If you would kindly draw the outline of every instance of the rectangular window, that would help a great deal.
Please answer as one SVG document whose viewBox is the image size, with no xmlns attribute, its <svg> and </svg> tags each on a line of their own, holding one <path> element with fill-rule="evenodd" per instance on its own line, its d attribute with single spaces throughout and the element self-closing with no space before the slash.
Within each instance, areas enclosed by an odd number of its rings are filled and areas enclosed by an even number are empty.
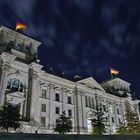
<svg viewBox="0 0 140 140">
<path fill-rule="evenodd" d="M 107 106 L 103 105 L 103 111 L 106 111 L 106 107 Z"/>
<path fill-rule="evenodd" d="M 85 106 L 88 107 L 88 99 L 86 95 L 85 98 Z"/>
<path fill-rule="evenodd" d="M 112 123 L 116 122 L 114 121 L 114 117 L 112 117 Z"/>
<path fill-rule="evenodd" d="M 55 99 L 56 101 L 60 101 L 60 98 L 58 93 L 55 94 Z"/>
<path fill-rule="evenodd" d="M 46 94 L 46 90 L 42 89 L 42 98 L 46 98 L 45 99 L 47 98 Z"/>
<path fill-rule="evenodd" d="M 121 124 L 121 120 L 122 119 L 118 118 L 118 123 Z"/>
<path fill-rule="evenodd" d="M 55 111 L 57 115 L 58 114 L 60 113 L 60 108 L 58 107 L 57 106 Z"/>
<path fill-rule="evenodd" d="M 117 114 L 120 114 L 118 107 L 117 109 Z"/>
<path fill-rule="evenodd" d="M 41 106 L 41 110 L 42 112 L 46 112 L 46 104 L 42 104 Z"/>
<path fill-rule="evenodd" d="M 45 117 L 41 117 L 41 126 L 44 127 L 46 126 L 46 118 Z"/>
<path fill-rule="evenodd" d="M 113 105 L 110 105 L 110 112 L 113 113 L 114 113 L 114 109 Z"/>
<path fill-rule="evenodd" d="M 67 99 L 68 99 L 68 104 L 72 104 L 71 97 L 69 95 Z"/>
<path fill-rule="evenodd" d="M 59 119 L 56 119 L 56 127 L 59 122 Z"/>
<path fill-rule="evenodd" d="M 68 111 L 68 116 L 71 117 L 72 117 L 72 110 L 70 108 Z"/>
</svg>

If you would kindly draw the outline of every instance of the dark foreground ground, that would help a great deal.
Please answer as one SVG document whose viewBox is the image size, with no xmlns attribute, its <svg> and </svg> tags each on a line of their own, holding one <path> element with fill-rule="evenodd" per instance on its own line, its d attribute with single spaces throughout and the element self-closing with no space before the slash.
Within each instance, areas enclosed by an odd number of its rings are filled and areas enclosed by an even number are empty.
<svg viewBox="0 0 140 140">
<path fill-rule="evenodd" d="M 53 135 L 45 134 L 31 134 L 15 133 L 0 133 L 0 140 L 140 140 L 140 135 L 138 136 L 139 135 L 135 136 L 124 136 L 114 135 L 102 136 L 98 136 L 82 135 L 57 135 L 51 134 Z"/>
</svg>

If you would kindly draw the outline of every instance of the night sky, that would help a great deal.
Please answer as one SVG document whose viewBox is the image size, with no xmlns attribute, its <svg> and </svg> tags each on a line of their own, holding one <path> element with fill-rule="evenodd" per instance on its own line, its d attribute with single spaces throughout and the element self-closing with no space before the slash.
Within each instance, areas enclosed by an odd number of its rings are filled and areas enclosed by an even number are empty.
<svg viewBox="0 0 140 140">
<path fill-rule="evenodd" d="M 79 75 L 83 77 L 83 78 L 91 76 L 99 82 L 101 82 L 110 78 L 110 66 L 120 71 L 119 77 L 131 83 L 132 83 L 132 91 L 137 93 L 135 94 L 140 97 L 139 89 L 140 81 L 140 0 L 0 0 L 0 25 L 6 26 L 10 28 L 15 29 L 16 21 L 21 21 L 27 24 L 27 28 L 23 33 L 42 42 L 42 44 L 39 48 L 39 59 L 41 60 L 40 64 L 44 65 L 44 69 L 47 70 L 52 67 L 55 74 L 59 74 L 64 72 L 66 77 L 72 77 L 75 75 Z"/>
</svg>

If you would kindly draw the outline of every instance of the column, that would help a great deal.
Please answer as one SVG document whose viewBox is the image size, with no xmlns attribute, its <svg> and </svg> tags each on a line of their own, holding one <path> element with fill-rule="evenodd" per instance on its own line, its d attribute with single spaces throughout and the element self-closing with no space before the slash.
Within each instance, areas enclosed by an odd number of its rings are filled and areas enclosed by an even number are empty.
<svg viewBox="0 0 140 140">
<path fill-rule="evenodd" d="M 66 105 L 67 103 L 67 95 L 66 88 L 62 88 L 62 111 L 65 111 L 67 113 Z"/>
<path fill-rule="evenodd" d="M 40 89 L 40 85 L 39 78 L 37 74 L 33 74 L 32 79 L 32 87 L 31 98 L 30 113 L 30 119 L 36 122 L 37 123 L 41 122 L 40 121 L 40 108 L 39 99 Z"/>
<path fill-rule="evenodd" d="M 112 124 L 111 126 L 112 122 L 111 124 L 111 119 L 110 106 L 110 101 L 109 100 L 105 101 L 107 102 L 108 112 L 108 125 L 109 123 L 108 130 L 109 134 L 112 134 L 112 130 L 111 132 L 112 129 L 111 128 Z"/>
<path fill-rule="evenodd" d="M 139 105 L 137 103 L 137 111 L 139 120 L 140 122 L 140 116 Z"/>
<path fill-rule="evenodd" d="M 77 89 L 76 94 L 76 110 L 77 124 L 77 132 L 79 135 L 82 127 L 83 129 L 83 124 L 82 113 L 82 109 L 81 96 L 81 91 L 80 93 Z"/>
<path fill-rule="evenodd" d="M 125 124 L 125 100 L 121 102 L 121 111 L 123 120 L 122 118 L 122 121 L 124 122 L 121 122 Z"/>
<path fill-rule="evenodd" d="M 85 112 L 84 111 L 84 98 L 85 100 L 84 96 L 85 97 L 83 93 L 81 93 L 81 116 L 82 122 L 81 123 L 81 127 L 84 133 L 85 131 L 85 126 L 86 128 L 84 117 Z"/>
<path fill-rule="evenodd" d="M 3 106 L 5 98 L 5 93 L 7 85 L 7 75 L 9 68 L 10 67 L 6 64 L 5 63 L 2 67 L 2 74 L 1 83 L 0 96 L 0 106 Z"/>
<path fill-rule="evenodd" d="M 54 101 L 54 95 L 55 91 L 54 86 L 53 84 L 49 84 L 49 127 L 48 125 L 49 129 L 53 129 L 54 125 L 54 110 L 55 112 L 54 108 L 55 110 Z"/>
<path fill-rule="evenodd" d="M 29 65 L 28 76 L 28 90 L 27 105 L 27 109 L 26 113 L 27 119 L 29 118 L 34 126 L 35 126 L 39 125 L 40 121 L 40 104 L 39 100 L 40 96 L 40 81 L 39 77 L 41 74 L 41 69 L 43 66 L 39 64 L 33 62 Z"/>
<path fill-rule="evenodd" d="M 75 91 L 75 90 L 74 88 L 73 95 L 73 99 L 74 109 L 73 107 L 74 111 L 74 123 L 73 128 L 74 126 L 74 132 L 78 131 L 77 130 L 77 108 L 76 110 L 77 106 L 76 101 L 77 101 Z"/>
<path fill-rule="evenodd" d="M 75 129 L 77 132 L 77 134 L 80 134 L 80 126 L 79 121 L 80 123 L 79 118 L 79 100 L 78 96 L 77 83 L 75 85 L 74 91 L 74 95 L 75 99 L 74 97 L 75 105 L 75 116 L 76 120 L 75 118 L 76 122 L 75 127 L 77 129 Z"/>
<path fill-rule="evenodd" d="M 20 104 L 20 113 L 22 119 L 23 116 L 23 100 Z"/>
<path fill-rule="evenodd" d="M 115 125 L 116 129 L 115 127 L 116 130 L 115 131 L 117 131 L 118 121 L 117 110 L 117 106 L 116 108 L 117 103 L 115 102 L 113 102 L 114 109 L 115 119 Z M 115 133 L 116 133 L 117 132 L 115 132 Z"/>
</svg>

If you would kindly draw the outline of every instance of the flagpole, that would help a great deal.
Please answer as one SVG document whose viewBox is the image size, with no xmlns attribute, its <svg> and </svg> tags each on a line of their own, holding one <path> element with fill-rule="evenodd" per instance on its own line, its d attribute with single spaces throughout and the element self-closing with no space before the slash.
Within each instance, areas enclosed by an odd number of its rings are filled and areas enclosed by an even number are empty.
<svg viewBox="0 0 140 140">
<path fill-rule="evenodd" d="M 110 69 L 111 79 L 113 79 L 113 76 L 111 72 L 111 66 Z"/>
</svg>

